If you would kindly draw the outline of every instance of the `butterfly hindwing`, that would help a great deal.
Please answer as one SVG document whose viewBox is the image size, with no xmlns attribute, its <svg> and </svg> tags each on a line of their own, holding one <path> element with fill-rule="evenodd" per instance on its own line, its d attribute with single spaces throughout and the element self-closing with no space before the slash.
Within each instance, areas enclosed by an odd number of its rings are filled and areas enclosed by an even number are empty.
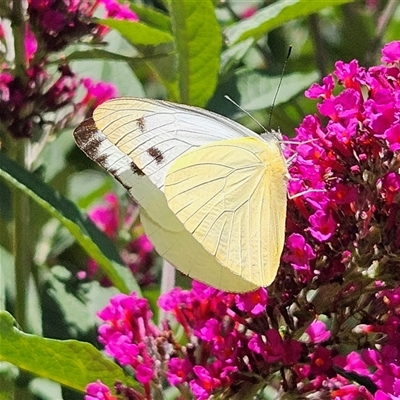
<svg viewBox="0 0 400 400">
<path fill-rule="evenodd" d="M 147 235 L 154 245 L 157 252 L 183 273 L 200 281 L 206 283 L 222 290 L 237 292 L 246 292 L 256 289 L 257 285 L 251 283 L 243 279 L 228 268 L 224 267 L 201 246 L 185 228 L 168 206 L 163 192 L 157 188 L 139 168 L 132 159 L 113 144 L 103 132 L 99 130 L 93 119 L 88 119 L 80 124 L 74 131 L 74 137 L 77 144 L 86 155 L 109 172 L 128 190 L 131 195 L 141 206 L 140 217 Z M 211 268 L 212 274 L 208 273 Z"/>
<path fill-rule="evenodd" d="M 223 265 L 250 282 L 263 286 L 270 284 L 275 277 L 283 247 L 286 209 L 286 182 L 287 168 L 278 143 L 275 139 L 265 142 L 255 138 L 243 138 L 221 141 L 202 146 L 179 157 L 171 166 L 166 177 L 165 190 L 168 205 L 185 227 L 201 245 Z"/>
<path fill-rule="evenodd" d="M 234 273 L 227 267 L 223 266 L 208 252 L 204 248 L 184 227 L 182 224 L 170 210 L 164 216 L 163 220 L 154 220 L 145 210 L 141 210 L 140 218 L 146 234 L 154 245 L 159 255 L 166 259 L 179 270 L 190 277 L 218 289 L 238 293 L 251 291 L 257 289 L 258 285 L 245 280 L 239 275 Z M 176 227 L 177 221 L 180 225 L 181 229 L 169 230 L 170 222 Z"/>
</svg>

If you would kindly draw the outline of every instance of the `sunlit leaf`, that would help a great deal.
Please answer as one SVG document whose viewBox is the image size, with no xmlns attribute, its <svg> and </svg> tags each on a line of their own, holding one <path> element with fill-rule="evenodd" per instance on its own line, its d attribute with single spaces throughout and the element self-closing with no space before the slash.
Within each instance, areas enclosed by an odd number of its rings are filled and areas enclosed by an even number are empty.
<svg viewBox="0 0 400 400">
<path fill-rule="evenodd" d="M 227 28 L 223 33 L 231 45 L 240 41 L 250 38 L 257 40 L 271 30 L 291 20 L 309 15 L 327 7 L 336 6 L 353 1 L 351 0 L 328 0 L 320 1 L 298 0 L 289 1 L 285 0 L 281 0 L 263 8 L 247 19 L 243 19 Z"/>
<path fill-rule="evenodd" d="M 212 94 L 216 85 L 218 76 L 222 38 L 219 25 L 215 15 L 214 5 L 211 0 L 205 0 L 200 2 L 196 2 L 191 0 L 172 0 L 170 3 L 170 9 L 173 29 L 176 45 L 178 60 L 179 81 L 180 97 L 179 101 L 187 104 L 199 106 L 204 106 Z"/>
<path fill-rule="evenodd" d="M 173 38 L 171 34 L 165 31 L 160 30 L 147 25 L 140 22 L 129 21 L 125 20 L 107 19 L 103 19 L 98 21 L 99 23 L 110 27 L 116 30 L 127 40 L 134 45 L 157 45 L 165 43 L 172 42 Z"/>
<path fill-rule="evenodd" d="M 6 312 L 0 312 L 0 361 L 6 361 L 39 377 L 50 379 L 61 384 L 84 393 L 86 385 L 99 379 L 110 388 L 113 388 L 115 382 L 120 381 L 140 391 L 140 386 L 130 378 L 126 376 L 122 368 L 115 363 L 104 357 L 100 351 L 90 344 L 73 340 L 61 340 L 49 339 L 25 333 L 18 329 L 12 316 Z"/>
</svg>

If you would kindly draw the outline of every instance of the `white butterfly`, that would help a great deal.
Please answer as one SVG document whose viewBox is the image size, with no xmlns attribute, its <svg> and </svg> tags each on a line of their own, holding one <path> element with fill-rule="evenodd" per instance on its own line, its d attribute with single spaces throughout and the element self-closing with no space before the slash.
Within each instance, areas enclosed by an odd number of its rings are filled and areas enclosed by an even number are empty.
<svg viewBox="0 0 400 400">
<path fill-rule="evenodd" d="M 105 168 L 117 178 L 141 206 L 141 218 L 145 231 L 160 255 L 185 274 L 219 289 L 234 292 L 244 292 L 271 284 L 276 275 L 284 242 L 286 207 L 286 188 L 287 166 L 282 154 L 278 134 L 268 133 L 260 136 L 232 120 L 202 109 L 158 100 L 134 98 L 120 98 L 105 102 L 94 111 L 93 119 L 83 122 L 74 132 L 76 143 L 89 157 Z"/>
</svg>

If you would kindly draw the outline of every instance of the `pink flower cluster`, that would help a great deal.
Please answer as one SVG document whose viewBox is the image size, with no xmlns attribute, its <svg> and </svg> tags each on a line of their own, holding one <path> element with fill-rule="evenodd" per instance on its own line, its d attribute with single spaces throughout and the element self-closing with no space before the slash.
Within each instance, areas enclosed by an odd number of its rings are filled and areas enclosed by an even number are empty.
<svg viewBox="0 0 400 400">
<path fill-rule="evenodd" d="M 147 286 L 155 282 L 155 278 L 151 271 L 154 264 L 154 248 L 147 236 L 142 233 L 137 233 L 132 229 L 132 225 L 137 214 L 137 208 L 131 205 L 125 210 L 122 219 L 120 215 L 120 205 L 117 196 L 113 193 L 109 193 L 104 196 L 105 204 L 93 207 L 88 214 L 89 218 L 94 222 L 96 226 L 108 236 L 111 240 L 115 241 L 119 240 L 118 234 L 129 232 L 129 236 L 136 236 L 135 239 L 128 241 L 121 252 L 121 257 L 134 276 L 138 283 L 142 287 Z M 88 259 L 87 270 L 77 273 L 80 279 L 97 277 L 103 286 L 108 286 L 111 284 L 107 277 L 101 276 L 98 265 L 93 259 Z"/>
<path fill-rule="evenodd" d="M 314 84 L 306 93 L 306 97 L 323 99 L 318 108 L 320 115 L 308 115 L 297 130 L 296 140 L 303 143 L 295 147 L 297 156 L 290 169 L 289 193 L 294 194 L 305 190 L 309 192 L 289 202 L 287 229 L 289 235 L 283 260 L 297 272 L 292 279 L 305 283 L 312 282 L 319 285 L 335 280 L 342 281 L 351 273 L 357 272 L 367 274 L 371 278 L 388 274 L 396 282 L 400 276 L 396 271 L 396 258 L 400 253 L 399 195 L 400 183 L 399 165 L 400 133 L 400 70 L 398 65 L 400 54 L 398 42 L 393 42 L 383 49 L 383 60 L 392 63 L 388 66 L 378 66 L 365 70 L 354 60 L 349 63 L 337 62 L 334 74 L 324 78 L 322 85 Z M 282 269 L 281 278 L 287 282 L 287 269 Z"/>
<path fill-rule="evenodd" d="M 319 114 L 307 116 L 297 130 L 295 150 L 297 155 L 290 166 L 289 190 L 291 194 L 306 192 L 288 202 L 287 237 L 282 266 L 272 287 L 240 295 L 221 292 L 196 282 L 188 292 L 177 288 L 159 298 L 159 306 L 175 317 L 185 335 L 185 340 L 176 340 L 167 322 L 159 331 L 149 322 L 150 315 L 144 301 L 134 295 L 118 297 L 100 316 L 105 323 L 100 329 L 100 341 L 105 344 L 107 352 L 122 364 L 131 366 L 135 371 L 137 380 L 143 384 L 144 393 L 135 393 L 138 399 L 157 398 L 157 393 L 149 393 L 149 386 L 159 388 L 166 383 L 177 387 L 184 396 L 204 400 L 214 396 L 220 398 L 251 398 L 267 384 L 274 388 L 277 397 L 287 396 L 352 400 L 392 400 L 400 398 L 400 133 L 400 42 L 393 42 L 383 48 L 383 61 L 390 64 L 363 69 L 354 61 L 349 63 L 337 62 L 334 74 L 324 78 L 322 85 L 313 85 L 306 93 L 308 97 L 323 99 L 318 106 Z M 98 381 L 90 386 L 91 392 L 112 393 Z M 129 399 L 127 388 L 119 384 L 113 389 L 122 399 Z M 142 308 L 139 317 L 136 311 L 140 302 Z M 103 398 L 92 395 L 86 399 Z"/>
<path fill-rule="evenodd" d="M 99 328 L 99 341 L 105 345 L 106 352 L 122 365 L 133 367 L 136 379 L 143 385 L 144 393 L 135 392 L 135 399 L 151 399 L 155 397 L 150 388 L 159 387 L 167 381 L 170 385 L 189 388 L 196 399 L 206 400 L 212 395 L 230 398 L 234 395 L 248 398 L 248 391 L 256 391 L 275 374 L 286 371 L 282 378 L 291 374 L 291 381 L 283 381 L 281 390 L 295 390 L 298 394 L 317 393 L 322 397 L 331 394 L 334 399 L 394 400 L 399 395 L 400 369 L 398 360 L 400 343 L 397 318 L 389 318 L 388 324 L 373 326 L 359 326 L 354 331 L 365 333 L 385 333 L 387 340 L 385 346 L 350 352 L 347 356 L 338 355 L 340 347 L 331 341 L 331 333 L 324 322 L 315 320 L 308 323 L 305 336 L 299 340 L 291 339 L 290 332 L 282 333 L 271 323 L 274 319 L 265 288 L 246 294 L 228 294 L 193 281 L 193 288 L 190 292 L 177 288 L 159 299 L 159 306 L 173 315 L 182 327 L 186 336 L 186 344 L 182 345 L 174 338 L 168 325 L 164 323 L 162 331 L 151 323 L 151 313 L 146 300 L 138 298 L 136 294 L 115 296 L 107 307 L 97 315 L 106 323 Z M 400 293 L 399 289 L 382 291 L 375 305 L 382 308 L 382 299 L 390 304 L 388 314 L 398 314 Z M 88 385 L 86 400 L 102 399 L 105 390 L 110 397 L 112 392 L 99 381 Z M 117 398 L 130 399 L 126 392 L 133 393 L 133 389 L 116 383 L 116 392 L 124 397 Z M 349 381 L 350 374 L 355 375 L 354 382 Z"/>
<path fill-rule="evenodd" d="M 157 385 L 166 380 L 172 385 L 188 385 L 197 399 L 207 399 L 211 393 L 229 389 L 231 383 L 242 379 L 256 367 L 258 373 L 267 376 L 271 366 L 262 362 L 264 354 L 247 361 L 242 357 L 249 353 L 249 347 L 268 347 L 274 363 L 280 360 L 289 363 L 296 361 L 300 354 L 301 345 L 293 346 L 291 340 L 284 341 L 275 330 L 260 326 L 259 330 L 267 330 L 267 343 L 258 340 L 250 318 L 244 316 L 249 314 L 256 318 L 264 315 L 268 296 L 265 289 L 242 295 L 228 294 L 194 282 L 192 291 L 185 291 L 178 288 L 160 298 L 159 306 L 166 311 L 171 312 L 182 326 L 186 335 L 187 343 L 184 347 L 175 340 L 168 325 L 164 323 L 163 330 L 159 330 L 150 322 L 151 314 L 146 300 L 138 298 L 134 293 L 130 296 L 121 295 L 114 297 L 110 304 L 97 315 L 106 323 L 99 328 L 99 341 L 105 345 L 105 351 L 124 366 L 128 365 L 134 369 L 136 379 L 143 385 L 145 392 L 140 398 L 151 399 L 150 382 Z"/>
<path fill-rule="evenodd" d="M 157 355 L 165 353 L 164 342 L 160 337 L 160 331 L 151 321 L 152 314 L 146 299 L 138 298 L 134 293 L 130 296 L 120 294 L 114 297 L 108 306 L 98 313 L 99 318 L 107 323 L 99 327 L 99 341 L 105 345 L 105 351 L 123 366 L 129 366 L 134 369 L 136 378 L 144 387 L 147 397 L 150 397 L 150 381 L 156 377 L 161 360 Z"/>
<path fill-rule="evenodd" d="M 125 5 L 120 5 L 117 0 L 78 1 L 74 0 L 29 0 L 27 12 L 29 18 L 20 34 L 25 30 L 24 43 L 25 70 L 23 76 L 17 76 L 12 65 L 4 63 L 0 66 L 0 118 L 3 125 L 14 138 L 31 138 L 36 131 L 42 131 L 49 127 L 62 128 L 71 121 L 78 112 L 85 115 L 90 113 L 94 107 L 104 101 L 117 95 L 115 88 L 111 85 L 106 83 L 95 83 L 88 79 L 81 80 L 73 73 L 64 57 L 60 60 L 57 74 L 49 72 L 48 68 L 50 56 L 62 50 L 68 45 L 88 39 L 95 43 L 101 40 L 108 28 L 92 22 L 94 12 L 100 6 L 104 8 L 106 17 L 122 18 L 137 21 L 137 16 Z M 83 86 L 86 90 L 83 100 L 77 102 L 76 95 L 78 86 Z M 4 37 L 3 29 L 0 25 L 0 41 L 5 49 L 7 44 Z M 48 119 L 48 115 L 62 115 L 58 120 Z"/>
<path fill-rule="evenodd" d="M 39 41 L 45 45 L 44 51 L 47 53 L 61 50 L 70 44 L 88 35 L 93 36 L 99 40 L 109 29 L 93 22 L 92 19 L 97 8 L 101 5 L 105 10 L 105 17 L 110 17 L 118 19 L 126 19 L 134 21 L 138 21 L 136 14 L 130 10 L 128 5 L 119 4 L 118 0 L 66 0 L 62 1 L 56 0 L 28 0 L 28 8 L 29 20 L 33 31 Z"/>
</svg>

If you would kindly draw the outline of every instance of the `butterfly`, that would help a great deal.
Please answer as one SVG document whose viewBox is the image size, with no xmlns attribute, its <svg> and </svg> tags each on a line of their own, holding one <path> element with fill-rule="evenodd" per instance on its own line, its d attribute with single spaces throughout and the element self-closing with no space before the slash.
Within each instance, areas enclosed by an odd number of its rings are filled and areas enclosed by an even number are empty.
<svg viewBox="0 0 400 400">
<path fill-rule="evenodd" d="M 95 109 L 93 117 L 80 124 L 73 133 L 78 146 L 86 155 L 108 171 L 126 188 L 141 207 L 140 218 L 145 231 L 158 253 L 184 274 L 218 289 L 233 292 L 247 292 L 272 283 L 276 276 L 284 243 L 287 194 L 287 165 L 282 153 L 280 135 L 276 132 L 259 135 L 238 123 L 220 115 L 200 108 L 159 100 L 125 97 L 107 101 Z"/>
</svg>

